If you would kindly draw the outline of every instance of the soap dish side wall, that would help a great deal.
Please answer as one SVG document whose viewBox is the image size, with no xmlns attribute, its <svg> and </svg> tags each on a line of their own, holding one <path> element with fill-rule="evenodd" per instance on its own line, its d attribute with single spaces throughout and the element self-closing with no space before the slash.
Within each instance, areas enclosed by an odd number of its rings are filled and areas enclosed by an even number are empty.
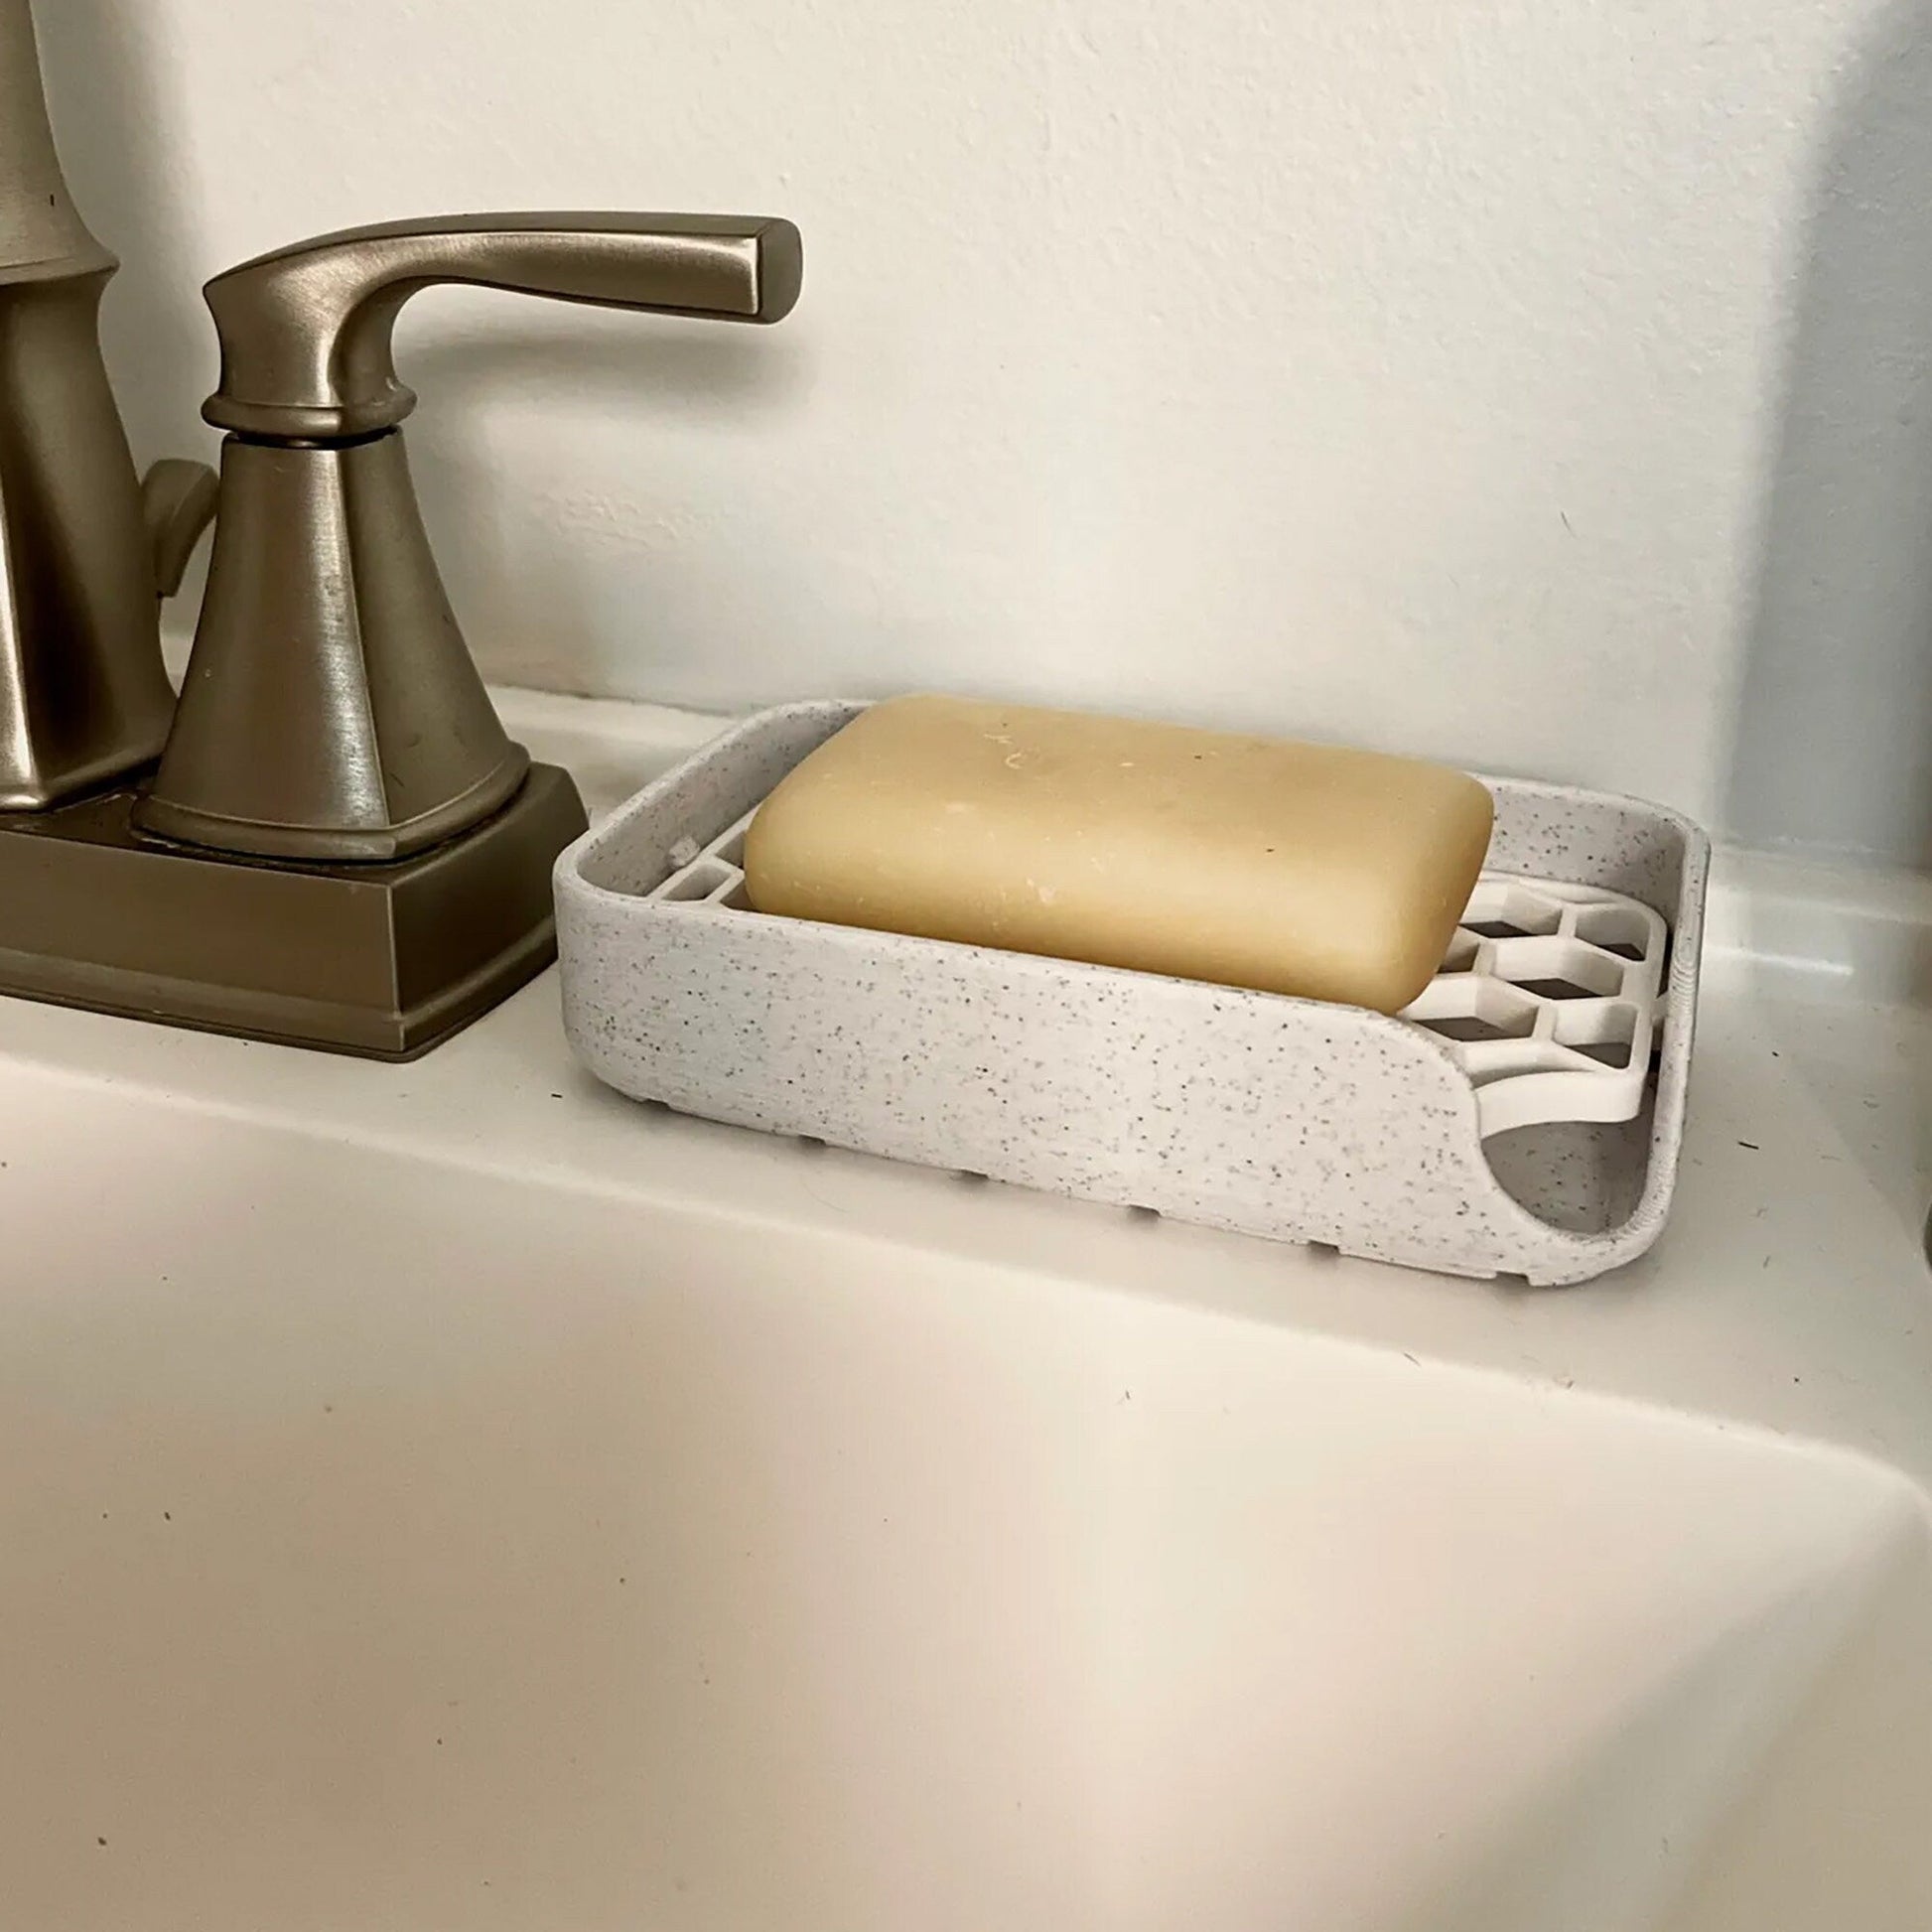
<svg viewBox="0 0 1932 1932">
<path fill-rule="evenodd" d="M 1654 806 L 1564 788 L 1497 779 L 1492 867 L 1467 916 L 1514 931 L 1497 940 L 1585 941 L 1631 968 L 1611 993 L 1608 964 L 1576 954 L 1597 1019 L 1537 1019 L 1558 1048 L 1622 1034 L 1624 996 L 1661 969 L 1669 924 L 1669 977 L 1649 987 L 1658 1046 L 1655 1080 L 1645 1087 L 1634 1043 L 1622 1068 L 1569 1066 L 1581 1081 L 1636 1066 L 1636 1116 L 1618 1123 L 1485 1122 L 1466 1042 L 1367 1011 L 1007 952 L 744 913 L 738 862 L 742 823 L 786 772 L 863 707 L 827 702 L 784 706 L 745 721 L 655 782 L 561 857 L 556 874 L 565 1029 L 590 1070 L 624 1093 L 704 1116 L 1280 1239 L 1323 1242 L 1353 1254 L 1481 1278 L 1508 1271 L 1545 1285 L 1583 1280 L 1634 1258 L 1654 1240 L 1668 1210 L 1681 1137 L 1709 846 L 1694 825 Z"/>
<path fill-rule="evenodd" d="M 1475 1090 L 1482 1137 L 1553 1121 L 1628 1121 L 1644 1106 L 1663 996 L 1662 973 L 1668 950 L 1668 928 L 1662 916 L 1633 898 L 1600 889 L 1486 872 L 1481 875 L 1436 978 L 1399 1017 L 1439 1035 Z M 643 897 L 652 904 L 753 915 L 746 887 L 743 852 L 756 807 L 701 847 L 687 835 L 666 856 L 675 869 Z"/>
</svg>

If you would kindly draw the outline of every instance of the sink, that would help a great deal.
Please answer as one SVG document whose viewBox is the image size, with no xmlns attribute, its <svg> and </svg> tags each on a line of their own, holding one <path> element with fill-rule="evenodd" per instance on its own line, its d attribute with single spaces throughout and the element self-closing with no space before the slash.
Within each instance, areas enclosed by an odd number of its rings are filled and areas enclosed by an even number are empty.
<svg viewBox="0 0 1932 1932">
<path fill-rule="evenodd" d="M 8 1922 L 37 1932 L 605 1928 L 1310 1928 L 1311 1932 L 1820 1932 L 1932 1923 L 1932 1562 L 1918 1489 L 1861 1455 L 1174 1302 L 773 1218 L 727 1193 L 674 1206 L 476 1161 L 467 1165 L 40 1066 L 0 1059 L 0 1219 L 13 1259 L 0 1293 L 0 1880 Z"/>
</svg>

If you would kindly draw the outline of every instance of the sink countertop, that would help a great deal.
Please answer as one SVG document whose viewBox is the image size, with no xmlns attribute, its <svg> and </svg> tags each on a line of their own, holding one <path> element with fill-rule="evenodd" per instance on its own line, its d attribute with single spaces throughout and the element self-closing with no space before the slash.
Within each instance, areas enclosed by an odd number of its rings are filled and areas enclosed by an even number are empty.
<svg viewBox="0 0 1932 1932">
<path fill-rule="evenodd" d="M 1042 1271 L 1115 1294 L 1179 1303 L 1227 1319 L 1305 1328 L 1365 1345 L 1485 1368 L 1553 1390 L 1585 1389 L 1867 1453 L 1932 1489 L 1932 1279 L 1920 1255 L 1920 1225 L 1932 1193 L 1932 1013 L 1909 1003 L 1929 922 L 1925 885 L 1722 854 L 1716 876 L 1686 1150 L 1672 1221 L 1653 1252 L 1632 1267 L 1585 1287 L 1545 1290 L 1442 1278 L 1237 1237 L 685 1119 L 621 1099 L 576 1068 L 561 1034 L 554 971 L 415 1065 L 387 1066 L 0 999 L 0 1051 L 55 1078 L 138 1089 L 184 1105 L 478 1171 L 536 1177 L 605 1197 L 703 1205 L 725 1217 Z M 645 707 L 508 692 L 498 698 L 513 733 L 577 773 L 593 811 L 606 810 L 721 726 L 721 720 Z M 33 1127 L 19 1118 L 0 1126 L 0 1147 Z"/>
</svg>

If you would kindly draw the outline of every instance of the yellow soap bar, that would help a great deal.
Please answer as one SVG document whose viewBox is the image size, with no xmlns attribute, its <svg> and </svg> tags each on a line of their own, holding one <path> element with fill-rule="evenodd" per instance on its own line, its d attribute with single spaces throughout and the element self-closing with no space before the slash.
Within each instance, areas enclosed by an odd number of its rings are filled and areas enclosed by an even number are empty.
<svg viewBox="0 0 1932 1932">
<path fill-rule="evenodd" d="M 1488 790 L 1466 774 L 1406 758 L 1173 726 L 921 694 L 876 704 L 802 760 L 769 795 L 751 825 L 744 850 L 748 900 L 759 911 L 1115 966 L 1396 1012 L 1416 998 L 1439 967 L 1486 853 L 1494 810 Z"/>
</svg>

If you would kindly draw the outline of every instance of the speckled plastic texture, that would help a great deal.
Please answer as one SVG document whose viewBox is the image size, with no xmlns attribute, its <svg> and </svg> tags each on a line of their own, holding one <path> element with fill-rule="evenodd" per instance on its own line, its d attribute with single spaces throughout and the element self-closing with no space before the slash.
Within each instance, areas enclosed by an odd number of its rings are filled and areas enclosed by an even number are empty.
<svg viewBox="0 0 1932 1932">
<path fill-rule="evenodd" d="M 1354 1009 L 989 949 L 745 913 L 731 906 L 730 865 L 677 900 L 649 897 L 727 834 L 795 764 L 864 707 L 815 701 L 759 713 L 701 750 L 561 855 L 555 875 L 565 1027 L 574 1050 L 595 1075 L 630 1096 L 717 1119 L 1279 1240 L 1321 1243 L 1355 1255 L 1465 1276 L 1517 1275 L 1538 1286 L 1582 1282 L 1636 1258 L 1662 1230 L 1676 1177 L 1694 1020 L 1708 842 L 1687 819 L 1641 802 L 1518 780 L 1489 780 L 1498 808 L 1489 861 L 1494 871 L 1624 895 L 1666 920 L 1671 937 L 1654 1075 L 1631 1119 L 1535 1124 L 1482 1136 L 1477 1090 L 1451 1042 L 1411 1022 Z"/>
</svg>

